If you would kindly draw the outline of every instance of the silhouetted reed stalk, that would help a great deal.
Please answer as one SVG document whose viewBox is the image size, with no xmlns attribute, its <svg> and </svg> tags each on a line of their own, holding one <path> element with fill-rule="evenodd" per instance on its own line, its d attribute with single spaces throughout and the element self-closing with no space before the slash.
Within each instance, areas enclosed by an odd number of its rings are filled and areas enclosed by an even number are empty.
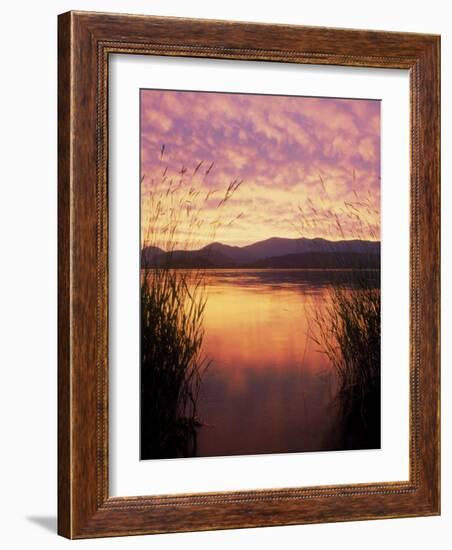
<svg viewBox="0 0 452 550">
<path fill-rule="evenodd" d="M 206 182 L 214 167 L 213 161 L 205 169 L 203 161 L 197 163 L 191 171 L 184 165 L 176 174 L 163 161 L 165 146 L 161 150 L 159 176 L 148 181 L 142 178 L 142 214 L 145 218 L 142 233 L 142 265 L 148 265 L 149 255 L 166 252 L 163 262 L 153 261 L 153 267 L 143 270 L 141 278 L 141 458 L 170 458 L 196 455 L 197 428 L 203 425 L 198 415 L 197 402 L 203 375 L 210 364 L 203 352 L 203 317 L 207 301 L 205 285 L 205 272 L 201 269 L 174 269 L 171 264 L 172 255 L 177 251 L 198 248 L 204 241 L 211 242 L 220 227 L 225 224 L 220 215 L 226 203 L 238 189 L 241 182 L 230 182 L 222 196 Z M 207 211 L 212 212 L 212 201 L 216 201 L 214 220 L 208 218 Z"/>
<path fill-rule="evenodd" d="M 370 287 L 364 278 L 357 283 L 355 288 L 347 288 L 337 285 L 331 287 L 327 304 L 313 313 L 313 319 L 315 326 L 311 336 L 328 357 L 338 376 L 338 385 L 337 400 L 342 420 L 342 438 L 346 448 L 375 448 L 380 446 L 380 368 L 381 364 L 380 341 L 380 289 Z"/>
<path fill-rule="evenodd" d="M 189 285 L 186 275 L 167 268 L 153 270 L 145 274 L 141 286 L 141 392 L 142 458 L 167 458 L 181 456 L 190 456 L 195 453 L 196 429 L 200 424 L 197 413 L 197 399 L 203 373 L 208 365 L 207 359 L 202 356 L 202 347 L 203 335 L 202 321 L 206 300 L 200 281 Z"/>
<path fill-rule="evenodd" d="M 328 358 L 337 373 L 338 387 L 336 397 L 340 413 L 342 432 L 339 437 L 344 448 L 380 448 L 381 339 L 380 294 L 380 276 L 368 271 L 357 269 L 349 271 L 348 279 L 345 283 L 338 278 L 328 289 L 325 303 L 321 305 L 317 304 L 308 311 L 310 323 L 310 336 Z M 376 202 L 369 191 L 363 199 L 354 191 L 354 201 L 345 202 L 338 215 L 329 209 L 316 211 L 319 218 L 330 219 L 331 236 L 339 234 L 344 239 L 379 239 L 379 224 L 372 221 L 373 214 L 379 212 L 372 203 Z M 313 230 L 316 222 L 304 212 L 310 207 L 299 207 L 300 218 L 299 231 L 304 232 Z M 319 175 L 325 202 L 330 201 L 324 181 Z"/>
</svg>

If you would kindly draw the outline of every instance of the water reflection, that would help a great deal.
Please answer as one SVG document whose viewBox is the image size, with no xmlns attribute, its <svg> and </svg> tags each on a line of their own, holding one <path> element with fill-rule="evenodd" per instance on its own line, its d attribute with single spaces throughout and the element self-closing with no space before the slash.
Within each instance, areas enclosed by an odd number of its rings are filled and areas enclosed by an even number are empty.
<svg viewBox="0 0 452 550">
<path fill-rule="evenodd" d="M 334 399 L 337 385 L 336 375 L 325 355 L 320 354 L 309 335 L 309 310 L 324 307 L 328 297 L 327 287 L 334 281 L 353 287 L 354 273 L 343 271 L 265 270 L 218 270 L 205 273 L 208 296 L 204 319 L 204 348 L 212 363 L 205 375 L 199 399 L 199 414 L 204 423 L 198 432 L 197 456 L 214 456 L 329 450 L 344 448 L 335 425 L 338 413 Z M 371 283 L 379 286 L 379 273 L 370 271 L 361 273 Z"/>
<path fill-rule="evenodd" d="M 366 281 L 366 287 L 375 288 L 380 287 L 380 270 L 343 270 L 273 269 L 248 270 L 244 269 L 221 269 L 219 270 L 205 270 L 205 279 L 208 285 L 217 288 L 223 285 L 247 288 L 253 287 L 257 290 L 264 286 L 276 288 L 298 289 L 302 292 L 316 292 L 333 284 L 340 284 L 352 288 L 357 287 L 361 281 Z"/>
</svg>

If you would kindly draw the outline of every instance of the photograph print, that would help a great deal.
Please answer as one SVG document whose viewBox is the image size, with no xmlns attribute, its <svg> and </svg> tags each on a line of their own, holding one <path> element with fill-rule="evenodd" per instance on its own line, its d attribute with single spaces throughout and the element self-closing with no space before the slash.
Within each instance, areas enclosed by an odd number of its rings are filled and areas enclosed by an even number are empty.
<svg viewBox="0 0 452 550">
<path fill-rule="evenodd" d="M 381 448 L 380 258 L 380 100 L 143 89 L 140 93 L 140 240 L 140 456 L 142 460 L 368 449 Z"/>
</svg>

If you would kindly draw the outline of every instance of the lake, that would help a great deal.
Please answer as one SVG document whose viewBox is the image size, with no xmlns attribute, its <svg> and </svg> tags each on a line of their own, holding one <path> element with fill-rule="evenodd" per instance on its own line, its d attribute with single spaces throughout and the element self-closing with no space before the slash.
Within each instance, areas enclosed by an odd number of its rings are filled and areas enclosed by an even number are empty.
<svg viewBox="0 0 452 550">
<path fill-rule="evenodd" d="M 309 335 L 309 318 L 313 311 L 324 307 L 328 299 L 328 287 L 334 279 L 350 286 L 351 272 L 338 271 L 222 269 L 206 271 L 207 302 L 204 317 L 204 351 L 211 362 L 204 376 L 198 402 L 198 414 L 204 425 L 198 429 L 196 456 L 216 456 L 330 450 L 341 449 L 342 445 L 336 423 L 338 414 L 335 403 L 337 380 L 331 364 Z"/>
</svg>

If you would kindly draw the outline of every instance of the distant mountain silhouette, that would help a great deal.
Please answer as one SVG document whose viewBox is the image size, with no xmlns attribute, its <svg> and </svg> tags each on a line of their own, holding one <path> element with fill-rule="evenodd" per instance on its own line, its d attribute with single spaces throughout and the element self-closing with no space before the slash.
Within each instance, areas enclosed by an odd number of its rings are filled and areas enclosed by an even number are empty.
<svg viewBox="0 0 452 550">
<path fill-rule="evenodd" d="M 220 243 L 212 243 L 198 250 L 185 251 L 181 250 L 166 252 L 157 247 L 147 247 L 142 251 L 141 264 L 143 268 L 166 266 L 177 268 L 312 268 L 320 269 L 355 268 L 380 268 L 380 242 L 360 240 L 353 240 L 331 241 L 320 238 L 309 239 L 305 238 L 292 239 L 274 237 L 242 247 L 225 245 Z"/>
<path fill-rule="evenodd" d="M 160 255 L 165 254 L 164 250 L 158 247 L 154 246 L 149 246 L 144 248 L 141 252 L 141 263 L 142 267 L 146 266 L 147 265 L 151 265 L 155 258 L 159 256 Z"/>
</svg>

